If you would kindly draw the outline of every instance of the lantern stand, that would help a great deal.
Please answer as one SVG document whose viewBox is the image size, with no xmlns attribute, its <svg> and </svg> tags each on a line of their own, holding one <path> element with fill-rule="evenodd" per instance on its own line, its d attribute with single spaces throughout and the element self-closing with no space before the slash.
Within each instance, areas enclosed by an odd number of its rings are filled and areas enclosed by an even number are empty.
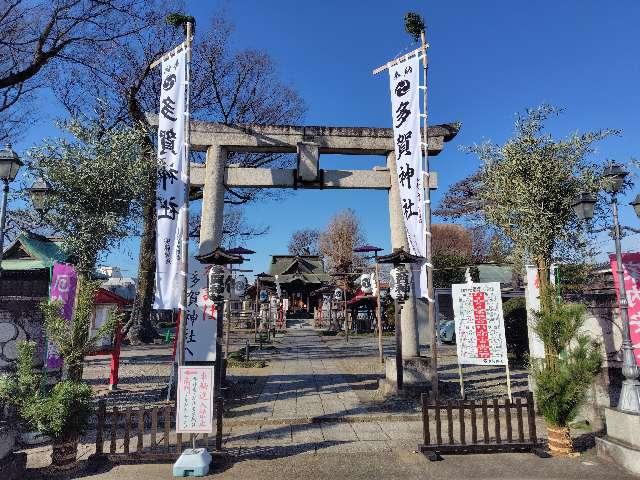
<svg viewBox="0 0 640 480">
<path fill-rule="evenodd" d="M 214 368 L 214 392 L 216 407 L 216 439 L 215 446 L 216 450 L 221 451 L 222 447 L 222 433 L 224 400 L 222 394 L 223 365 L 226 361 L 223 358 L 223 345 L 224 297 L 224 270 L 223 265 L 234 264 L 241 264 L 243 260 L 242 256 L 229 254 L 220 247 L 208 254 L 195 256 L 197 260 L 204 264 L 213 264 L 208 273 L 208 284 L 207 289 L 209 297 L 215 304 L 216 318 L 216 354 Z"/>
<path fill-rule="evenodd" d="M 375 271 L 375 281 L 378 289 L 376 297 L 376 312 L 378 327 L 378 342 L 379 358 L 381 363 L 384 363 L 382 333 L 382 322 L 381 301 L 380 296 L 381 290 L 379 276 L 378 252 L 384 250 L 380 247 L 370 245 L 366 245 L 354 249 L 353 251 L 357 253 L 374 253 Z"/>
<path fill-rule="evenodd" d="M 378 262 L 390 264 L 394 266 L 392 273 L 390 284 L 390 293 L 394 301 L 395 334 L 396 346 L 396 382 L 398 391 L 401 391 L 403 387 L 403 372 L 402 343 L 401 310 L 405 301 L 409 299 L 411 288 L 411 284 L 405 264 L 420 263 L 424 263 L 424 258 L 405 252 L 403 248 L 394 248 L 391 254 L 378 257 Z"/>
</svg>

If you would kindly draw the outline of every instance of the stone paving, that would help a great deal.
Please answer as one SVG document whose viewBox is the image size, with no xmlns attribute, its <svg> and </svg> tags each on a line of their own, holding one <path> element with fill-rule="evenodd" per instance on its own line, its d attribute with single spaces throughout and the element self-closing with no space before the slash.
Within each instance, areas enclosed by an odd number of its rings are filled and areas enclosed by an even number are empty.
<svg viewBox="0 0 640 480">
<path fill-rule="evenodd" d="M 352 336 L 347 343 L 344 336 L 322 336 L 304 321 L 289 321 L 287 333 L 279 336 L 261 350 L 252 349 L 251 359 L 264 359 L 268 365 L 263 368 L 229 368 L 227 374 L 229 388 L 225 394 L 224 447 L 235 454 L 264 456 L 331 451 L 354 452 L 388 451 L 394 448 L 416 449 L 422 435 L 419 406 L 415 400 L 398 398 L 383 398 L 377 389 L 378 381 L 384 374 L 384 368 L 378 358 L 377 339 L 372 335 Z M 106 396 L 111 404 L 146 403 L 161 399 L 160 393 L 168 378 L 171 349 L 167 346 L 150 346 L 122 352 L 120 392 Z M 504 371 L 490 367 L 481 369 L 469 369 L 466 375 L 467 391 L 478 398 L 504 395 Z M 443 346 L 440 350 L 439 372 L 441 380 L 453 387 L 453 397 L 457 396 L 457 366 L 455 362 L 455 347 Z M 96 357 L 88 360 L 85 377 L 99 394 L 106 393 L 105 385 L 108 374 L 108 357 Z M 252 337 L 252 332 L 234 332 L 231 338 L 231 351 L 239 349 Z M 515 391 L 526 389 L 526 374 L 521 371 L 513 371 Z M 394 355 L 393 337 L 384 337 L 385 356 Z"/>
</svg>

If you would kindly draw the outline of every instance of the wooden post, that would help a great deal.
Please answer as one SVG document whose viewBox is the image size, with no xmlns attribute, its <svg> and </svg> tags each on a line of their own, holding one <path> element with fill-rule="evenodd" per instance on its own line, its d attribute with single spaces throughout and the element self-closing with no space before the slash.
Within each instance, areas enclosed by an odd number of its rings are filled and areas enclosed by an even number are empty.
<svg viewBox="0 0 640 480">
<path fill-rule="evenodd" d="M 508 397 L 510 402 L 512 402 L 512 393 L 511 384 L 510 369 L 508 359 L 507 359 L 505 367 L 506 367 L 507 390 Z"/>
<path fill-rule="evenodd" d="M 431 357 L 432 379 L 432 390 L 434 399 L 438 398 L 437 343 L 437 320 L 435 317 L 435 301 L 433 283 L 431 224 L 430 176 L 428 150 L 428 99 L 427 80 L 428 66 L 427 47 L 425 30 L 421 31 L 422 56 L 424 81 L 423 102 L 423 123 L 422 128 L 424 163 L 424 171 L 427 181 L 424 189 L 425 201 L 425 222 L 426 250 L 425 254 L 427 269 L 428 305 L 428 319 L 430 323 L 431 331 Z"/>
<path fill-rule="evenodd" d="M 119 376 L 119 360 L 120 356 L 122 335 L 120 322 L 118 321 L 117 325 L 114 339 L 114 343 L 111 354 L 110 372 L 109 383 L 109 389 L 112 391 L 118 388 Z"/>
<path fill-rule="evenodd" d="M 377 258 L 378 256 L 376 250 L 375 255 L 375 268 L 376 284 L 378 289 L 376 301 L 376 311 L 378 326 L 378 339 L 379 359 L 381 363 L 384 363 L 383 348 L 382 325 L 382 317 L 380 295 L 381 290 L 379 276 L 379 266 Z"/>
<path fill-rule="evenodd" d="M 401 307 L 398 301 L 394 299 L 395 332 L 396 354 L 396 371 L 397 389 L 400 391 L 403 387 L 403 368 L 402 349 L 402 345 L 401 312 Z"/>
<path fill-rule="evenodd" d="M 103 454 L 104 448 L 104 444 L 103 435 L 105 424 L 106 410 L 105 401 L 100 399 L 97 414 L 96 439 L 96 455 L 99 456 Z"/>
<path fill-rule="evenodd" d="M 215 447 L 219 452 L 222 448 L 222 435 L 223 407 L 224 401 L 222 395 L 222 372 L 224 359 L 223 358 L 222 339 L 223 333 L 224 301 L 216 301 L 216 308 L 217 323 L 216 327 L 217 331 L 216 340 L 216 354 L 214 374 L 214 387 L 216 418 L 216 436 Z"/>
<path fill-rule="evenodd" d="M 231 291 L 229 294 L 229 299 L 224 301 L 224 306 L 223 310 L 225 313 L 224 317 L 226 318 L 227 324 L 226 332 L 225 349 L 225 358 L 228 358 L 229 352 L 229 348 L 231 325 Z M 233 266 L 231 263 L 229 270 L 230 279 L 233 280 Z"/>
</svg>

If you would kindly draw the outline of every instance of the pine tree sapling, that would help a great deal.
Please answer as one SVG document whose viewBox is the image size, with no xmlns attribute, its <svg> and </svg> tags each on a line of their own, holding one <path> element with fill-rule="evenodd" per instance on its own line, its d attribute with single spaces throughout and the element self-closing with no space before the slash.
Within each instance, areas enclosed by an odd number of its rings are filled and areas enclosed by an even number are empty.
<svg viewBox="0 0 640 480">
<path fill-rule="evenodd" d="M 0 399 L 6 402 L 14 408 L 23 419 L 28 421 L 24 414 L 29 405 L 39 394 L 42 383 L 44 379 L 43 375 L 33 367 L 34 356 L 36 349 L 36 343 L 32 341 L 23 341 L 18 343 L 18 354 L 16 364 L 17 368 L 15 374 L 11 375 L 4 375 L 0 376 Z"/>
<path fill-rule="evenodd" d="M 113 333 L 117 324 L 121 319 L 121 313 L 112 310 L 107 319 L 98 329 L 94 335 L 90 337 L 89 333 L 93 310 L 95 294 L 100 282 L 85 280 L 79 284 L 78 290 L 77 305 L 70 323 L 61 314 L 61 303 L 48 301 L 41 304 L 41 308 L 44 318 L 44 325 L 48 336 L 56 345 L 62 359 L 69 379 L 75 381 L 82 381 L 82 369 L 84 357 L 93 350 L 100 339 Z"/>
<path fill-rule="evenodd" d="M 545 294 L 547 307 L 537 314 L 534 329 L 541 339 L 545 347 L 545 359 L 531 364 L 531 372 L 536 384 L 536 399 L 538 408 L 548 424 L 550 451 L 557 454 L 566 454 L 572 452 L 572 446 L 568 426 L 571 421 L 575 419 L 593 381 L 600 371 L 602 363 L 602 356 L 598 345 L 589 336 L 579 333 L 585 318 L 585 306 L 565 303 L 554 291 L 547 290 Z"/>
</svg>

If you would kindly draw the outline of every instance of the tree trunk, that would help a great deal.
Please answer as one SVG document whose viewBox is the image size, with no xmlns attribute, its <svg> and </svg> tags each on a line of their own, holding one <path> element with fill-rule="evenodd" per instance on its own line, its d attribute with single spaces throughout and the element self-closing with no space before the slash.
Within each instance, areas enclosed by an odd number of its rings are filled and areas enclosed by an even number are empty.
<svg viewBox="0 0 640 480">
<path fill-rule="evenodd" d="M 149 168 L 144 191 L 143 204 L 143 230 L 140 244 L 138 274 L 138 282 L 130 319 L 123 331 L 132 344 L 142 342 L 149 343 L 158 335 L 151 321 L 151 309 L 154 292 L 156 261 L 155 245 L 156 241 L 156 186 L 157 178 L 154 146 L 149 136 L 145 134 L 142 153 L 149 161 Z M 138 78 L 127 92 L 126 97 L 129 114 L 139 126 L 148 134 L 150 126 L 138 101 L 137 96 L 144 81 L 150 72 L 150 65 L 147 65 Z"/>
<path fill-rule="evenodd" d="M 548 308 L 548 304 L 546 296 L 547 291 L 550 285 L 550 261 L 548 257 L 541 256 L 536 258 L 537 271 L 538 275 L 539 282 L 540 300 L 540 306 L 541 310 L 545 310 Z"/>
<path fill-rule="evenodd" d="M 125 330 L 127 337 L 133 345 L 140 342 L 149 343 L 156 337 L 157 333 L 151 319 L 151 309 L 154 292 L 156 262 L 155 253 L 156 231 L 156 179 L 154 170 L 147 180 L 146 190 L 143 202 L 143 230 L 140 244 L 138 274 L 138 280 L 135 299 L 133 303 L 131 316 Z"/>
</svg>

